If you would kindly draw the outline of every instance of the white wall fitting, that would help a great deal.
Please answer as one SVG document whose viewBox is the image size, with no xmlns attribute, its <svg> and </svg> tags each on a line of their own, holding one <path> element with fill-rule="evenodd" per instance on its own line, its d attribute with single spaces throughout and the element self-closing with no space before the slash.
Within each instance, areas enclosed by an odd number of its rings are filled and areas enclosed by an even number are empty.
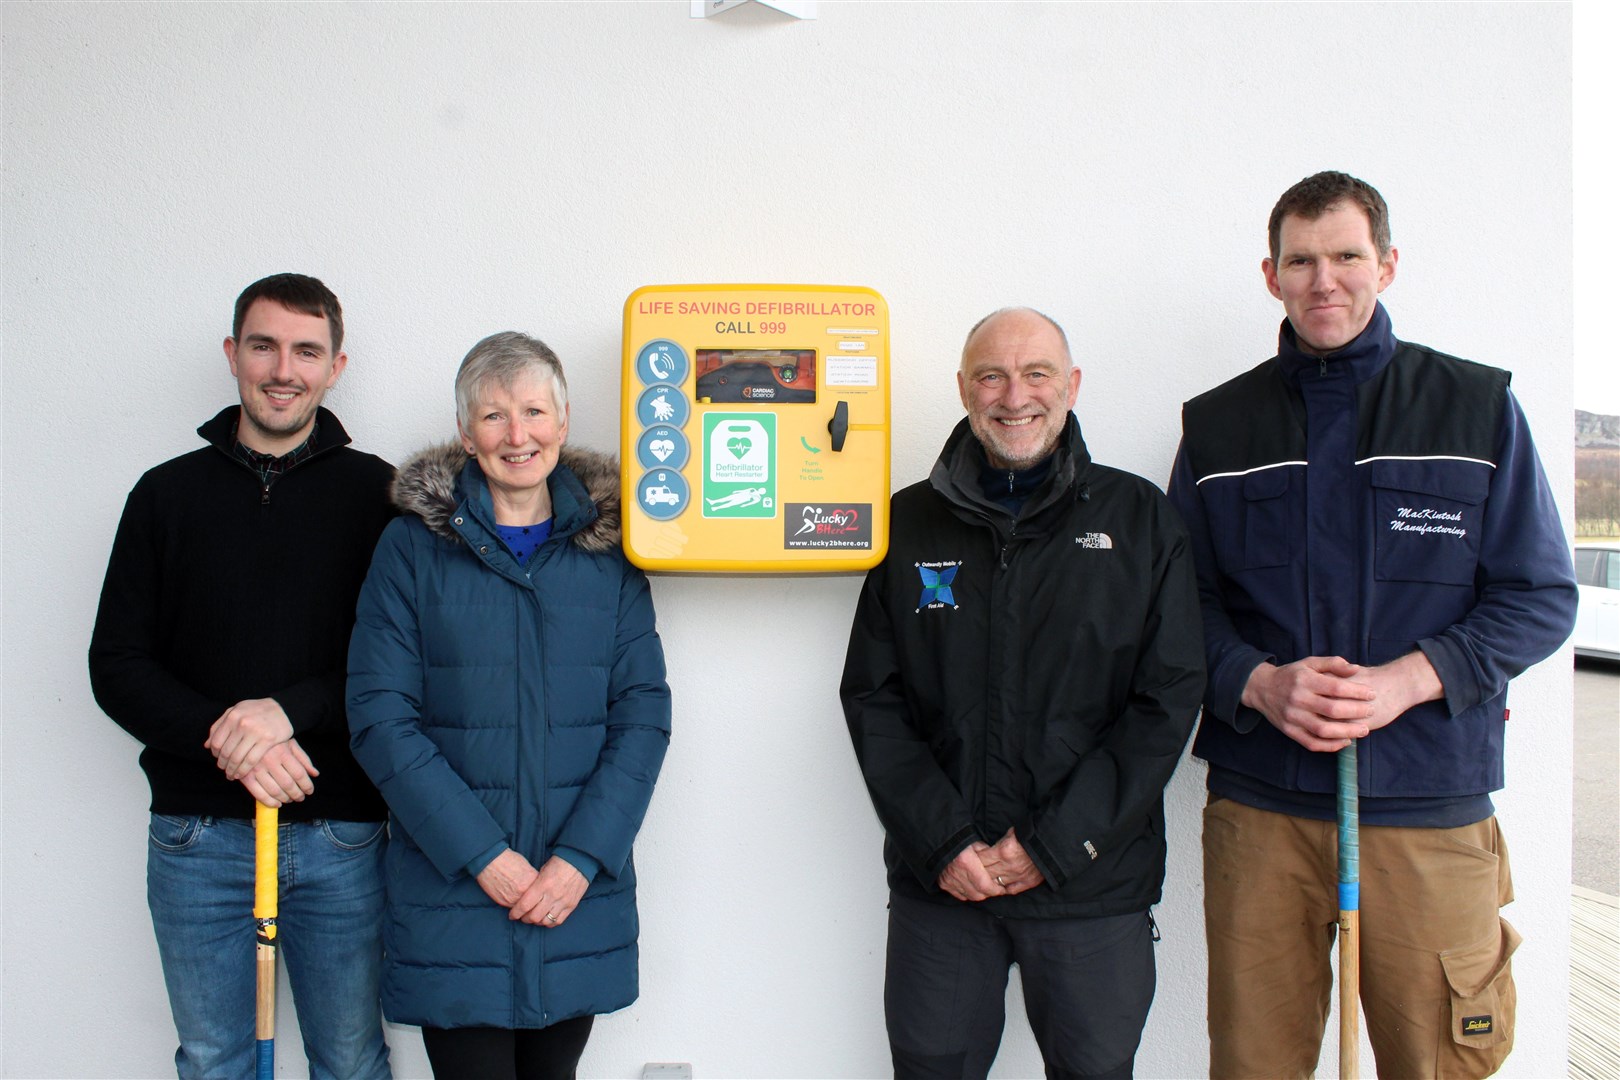
<svg viewBox="0 0 1620 1080">
<path fill-rule="evenodd" d="M 220 349 L 236 292 L 259 275 L 293 269 L 323 277 L 346 305 L 351 364 L 329 402 L 363 446 L 394 460 L 453 433 L 451 375 L 472 342 L 500 328 L 537 333 L 565 360 L 577 443 L 616 446 L 622 300 L 643 283 L 761 281 L 865 284 L 882 292 L 892 308 L 895 485 L 922 479 L 960 410 L 952 375 L 962 335 L 981 314 L 1008 303 L 1034 304 L 1065 324 L 1085 375 L 1077 410 L 1095 457 L 1164 482 L 1177 444 L 1180 402 L 1270 355 L 1281 313 L 1259 275 L 1267 212 L 1284 187 L 1319 168 L 1343 168 L 1375 183 L 1391 203 L 1401 273 L 1385 297 L 1399 335 L 1512 371 L 1567 518 L 1571 491 L 1571 14 L 1568 5 L 946 5 L 822 3 L 813 22 L 749 5 L 705 21 L 667 0 L 640 4 L 446 5 L 320 4 L 7 5 L 4 10 L 4 465 L 3 851 L 0 1073 L 17 1077 L 152 1077 L 169 1071 L 174 1038 L 143 894 L 147 793 L 132 741 L 99 712 L 89 693 L 84 656 L 107 554 L 125 494 L 146 467 L 199 445 L 193 429 L 235 395 Z M 859 577 L 657 577 L 653 584 L 676 702 L 674 744 L 640 844 L 643 1000 L 597 1025 L 582 1075 L 630 1078 L 648 1061 L 691 1061 L 698 1077 L 874 1077 L 889 1070 L 880 1006 L 885 918 L 879 832 L 849 747 L 835 693 Z M 1504 1076 L 1561 1076 L 1565 1070 L 1571 744 L 1567 655 L 1522 676 L 1512 697 L 1508 791 L 1498 800 L 1514 859 L 1521 1028 Z M 1169 791 L 1170 858 L 1156 1000 L 1137 1065 L 1142 1077 L 1192 1077 L 1206 1071 L 1199 844 L 1203 767 L 1187 761 Z M 999 1077 L 1041 1073 L 1014 982 Z M 428 1072 L 413 1029 L 390 1029 L 400 1076 Z M 285 997 L 280 1073 L 304 1068 Z"/>
</svg>

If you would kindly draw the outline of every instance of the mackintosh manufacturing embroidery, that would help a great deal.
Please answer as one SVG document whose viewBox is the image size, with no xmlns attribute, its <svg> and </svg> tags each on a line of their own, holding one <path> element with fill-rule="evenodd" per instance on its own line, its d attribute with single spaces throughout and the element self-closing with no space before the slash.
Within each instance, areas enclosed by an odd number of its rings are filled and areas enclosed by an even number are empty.
<svg viewBox="0 0 1620 1080">
<path fill-rule="evenodd" d="M 1450 535 L 1460 538 L 1467 536 L 1467 529 L 1451 523 L 1461 523 L 1462 511 L 1444 511 L 1428 507 L 1416 508 L 1399 506 L 1396 510 L 1396 517 L 1390 520 L 1389 527 L 1392 531 Z"/>
</svg>

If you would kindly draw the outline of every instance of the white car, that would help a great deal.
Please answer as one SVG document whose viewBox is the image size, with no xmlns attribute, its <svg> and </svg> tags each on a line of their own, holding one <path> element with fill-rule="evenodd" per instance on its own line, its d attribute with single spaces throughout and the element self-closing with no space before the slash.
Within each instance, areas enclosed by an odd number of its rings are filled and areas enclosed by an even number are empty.
<svg viewBox="0 0 1620 1080">
<path fill-rule="evenodd" d="M 1620 542 L 1578 543 L 1574 550 L 1575 572 L 1579 595 L 1578 615 L 1572 639 L 1575 654 L 1620 661 Z"/>
<path fill-rule="evenodd" d="M 680 495 L 666 486 L 654 486 L 646 489 L 643 496 L 647 505 L 667 504 L 672 506 L 680 504 Z"/>
</svg>

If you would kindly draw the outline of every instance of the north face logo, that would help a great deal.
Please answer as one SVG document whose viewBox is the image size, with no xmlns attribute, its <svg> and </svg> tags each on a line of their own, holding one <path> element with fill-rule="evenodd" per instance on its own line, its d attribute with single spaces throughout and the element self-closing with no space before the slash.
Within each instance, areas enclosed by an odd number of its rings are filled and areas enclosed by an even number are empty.
<svg viewBox="0 0 1620 1080">
<path fill-rule="evenodd" d="M 1112 549 L 1114 545 L 1111 537 L 1107 533 L 1097 532 L 1087 532 L 1075 537 L 1075 543 L 1079 546 L 1092 549 Z"/>
</svg>

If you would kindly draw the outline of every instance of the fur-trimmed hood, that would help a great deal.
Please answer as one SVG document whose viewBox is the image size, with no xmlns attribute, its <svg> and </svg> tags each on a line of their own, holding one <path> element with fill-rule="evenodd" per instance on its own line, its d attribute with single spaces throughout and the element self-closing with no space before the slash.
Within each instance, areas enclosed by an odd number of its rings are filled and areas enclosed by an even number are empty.
<svg viewBox="0 0 1620 1080">
<path fill-rule="evenodd" d="M 463 497 L 458 490 L 458 481 L 469 464 L 473 465 L 480 485 L 484 483 L 481 472 L 460 444 L 452 441 L 427 448 L 410 457 L 398 470 L 391 489 L 392 502 L 404 513 L 420 517 L 431 532 L 447 538 L 463 540 L 449 520 Z M 579 549 L 593 553 L 605 553 L 619 547 L 621 532 L 619 472 L 617 462 L 612 455 L 566 446 L 560 452 L 559 469 L 566 469 L 583 488 L 583 492 L 595 505 L 597 515 L 572 535 L 571 540 Z M 554 485 L 561 479 L 555 472 L 548 482 Z"/>
</svg>

